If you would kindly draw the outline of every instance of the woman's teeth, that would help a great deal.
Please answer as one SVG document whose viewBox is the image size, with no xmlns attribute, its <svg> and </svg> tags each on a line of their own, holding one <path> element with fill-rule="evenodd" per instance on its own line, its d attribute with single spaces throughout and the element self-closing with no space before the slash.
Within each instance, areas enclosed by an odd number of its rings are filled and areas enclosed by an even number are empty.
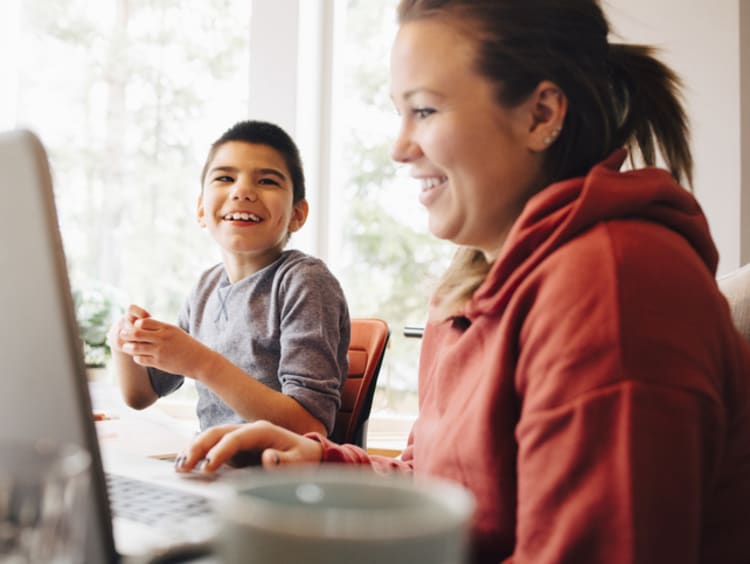
<svg viewBox="0 0 750 564">
<path fill-rule="evenodd" d="M 448 180 L 446 176 L 426 178 L 421 179 L 421 186 L 423 191 L 429 190 L 438 186 Z"/>
</svg>

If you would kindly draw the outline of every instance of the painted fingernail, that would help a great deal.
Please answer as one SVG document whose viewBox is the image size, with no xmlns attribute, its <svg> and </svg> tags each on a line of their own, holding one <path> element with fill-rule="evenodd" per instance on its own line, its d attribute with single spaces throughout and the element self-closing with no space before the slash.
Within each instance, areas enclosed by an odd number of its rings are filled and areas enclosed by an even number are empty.
<svg viewBox="0 0 750 564">
<path fill-rule="evenodd" d="M 200 471 L 204 471 L 206 467 L 210 464 L 210 458 L 206 458 L 204 459 L 203 459 L 198 463 L 197 468 Z"/>
<path fill-rule="evenodd" d="M 175 468 L 177 469 L 181 469 L 185 461 L 186 457 L 181 455 L 176 458 L 175 463 Z"/>
</svg>

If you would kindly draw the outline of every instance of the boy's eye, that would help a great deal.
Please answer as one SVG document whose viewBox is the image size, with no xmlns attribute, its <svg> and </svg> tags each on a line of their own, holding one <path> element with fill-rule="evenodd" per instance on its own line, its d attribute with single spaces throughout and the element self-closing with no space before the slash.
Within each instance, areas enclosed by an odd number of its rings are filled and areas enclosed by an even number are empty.
<svg viewBox="0 0 750 564">
<path fill-rule="evenodd" d="M 424 119 L 428 117 L 436 111 L 431 108 L 413 108 L 412 113 L 419 119 Z"/>
<path fill-rule="evenodd" d="M 279 182 L 272 178 L 262 178 L 259 180 L 259 184 L 269 185 L 273 185 L 280 186 Z"/>
<path fill-rule="evenodd" d="M 234 179 L 230 176 L 226 175 L 221 175 L 223 176 L 218 176 L 213 179 L 213 181 L 218 182 L 233 182 Z"/>
</svg>

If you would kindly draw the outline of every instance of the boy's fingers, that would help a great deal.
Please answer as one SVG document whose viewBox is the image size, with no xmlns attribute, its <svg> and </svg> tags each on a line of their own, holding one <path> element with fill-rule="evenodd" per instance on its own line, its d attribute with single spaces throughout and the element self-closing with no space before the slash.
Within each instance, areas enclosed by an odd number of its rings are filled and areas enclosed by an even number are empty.
<svg viewBox="0 0 750 564">
<path fill-rule="evenodd" d="M 154 361 L 153 357 L 144 355 L 134 355 L 132 357 L 134 362 L 140 366 L 149 367 L 154 366 Z"/>
<path fill-rule="evenodd" d="M 151 317 L 146 318 L 141 318 L 135 321 L 133 325 L 137 329 L 152 330 L 156 330 L 162 328 L 165 324 L 160 321 Z"/>
<path fill-rule="evenodd" d="M 155 353 L 154 347 L 154 343 L 141 339 L 123 339 L 122 351 L 132 355 L 151 356 Z"/>
<path fill-rule="evenodd" d="M 146 310 L 132 303 L 128 308 L 126 314 L 127 319 L 132 323 L 139 319 L 147 318 L 151 316 Z"/>
<path fill-rule="evenodd" d="M 153 344 L 157 343 L 159 340 L 159 335 L 155 332 L 159 329 L 151 325 L 144 327 L 140 325 L 141 321 L 140 319 L 135 325 L 124 327 L 119 333 L 120 339 L 126 342 Z"/>
</svg>

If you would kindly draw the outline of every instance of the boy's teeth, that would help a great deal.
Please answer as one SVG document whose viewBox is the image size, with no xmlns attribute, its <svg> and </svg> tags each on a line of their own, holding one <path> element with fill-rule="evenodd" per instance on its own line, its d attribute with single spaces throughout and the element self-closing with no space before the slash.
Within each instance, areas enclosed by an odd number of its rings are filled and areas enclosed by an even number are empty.
<svg viewBox="0 0 750 564">
<path fill-rule="evenodd" d="M 230 213 L 225 215 L 224 218 L 225 220 L 244 221 L 248 221 L 257 222 L 261 221 L 261 218 L 254 214 L 248 213 L 242 213 L 236 212 L 238 213 Z"/>
</svg>

